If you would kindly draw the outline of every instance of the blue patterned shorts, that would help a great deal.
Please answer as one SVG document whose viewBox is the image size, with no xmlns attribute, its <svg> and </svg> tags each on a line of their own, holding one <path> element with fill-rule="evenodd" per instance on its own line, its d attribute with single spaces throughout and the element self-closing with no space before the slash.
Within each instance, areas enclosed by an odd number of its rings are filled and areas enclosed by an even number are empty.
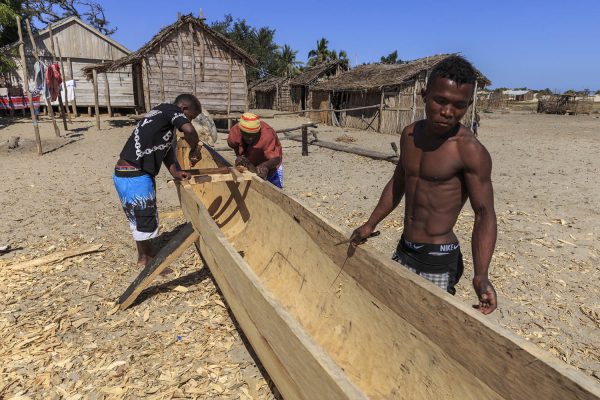
<svg viewBox="0 0 600 400">
<path fill-rule="evenodd" d="M 156 207 L 156 195 L 154 178 L 150 175 L 145 173 L 139 176 L 117 176 L 117 174 L 113 174 L 113 181 L 124 211 L 129 222 L 134 240 L 139 241 L 145 241 L 157 237 L 159 233 L 157 208 Z"/>
<path fill-rule="evenodd" d="M 283 188 L 283 168 L 282 164 L 281 164 L 274 173 L 267 177 L 267 180 L 274 185 L 281 189 Z"/>
</svg>

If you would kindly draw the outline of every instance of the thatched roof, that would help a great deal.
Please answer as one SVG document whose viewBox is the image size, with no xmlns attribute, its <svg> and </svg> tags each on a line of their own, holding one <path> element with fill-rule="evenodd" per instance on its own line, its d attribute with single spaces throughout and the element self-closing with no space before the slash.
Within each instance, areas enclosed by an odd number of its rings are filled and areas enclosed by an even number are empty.
<svg viewBox="0 0 600 400">
<path fill-rule="evenodd" d="M 118 70 L 128 65 L 139 62 L 151 51 L 171 34 L 187 24 L 193 24 L 195 28 L 203 31 L 214 39 L 230 49 L 231 51 L 251 65 L 256 65 L 256 60 L 232 41 L 219 32 L 210 28 L 204 23 L 202 19 L 197 19 L 190 14 L 180 17 L 175 23 L 160 30 L 152 39 L 139 49 L 125 57 L 112 62 L 87 66 L 82 69 L 87 75 L 91 74 L 93 69 L 97 69 L 98 72 L 108 72 Z"/>
<path fill-rule="evenodd" d="M 323 75 L 337 68 L 340 64 L 340 60 L 337 60 L 317 65 L 313 67 L 307 69 L 298 75 L 292 78 L 291 85 L 310 85 L 314 83 L 319 78 Z"/>
<path fill-rule="evenodd" d="M 441 54 L 414 60 L 405 64 L 374 64 L 358 66 L 349 71 L 342 73 L 336 77 L 313 86 L 313 90 L 333 90 L 338 91 L 359 90 L 380 89 L 385 86 L 395 86 L 413 80 L 418 76 L 433 68 L 437 64 L 448 57 L 455 54 Z M 479 76 L 478 82 L 481 87 L 492 84 L 481 72 L 477 71 Z"/>
<path fill-rule="evenodd" d="M 277 86 L 288 83 L 289 78 L 285 77 L 279 77 L 273 76 L 257 80 L 253 82 L 248 85 L 248 90 L 263 92 L 267 92 L 275 90 Z"/>
</svg>

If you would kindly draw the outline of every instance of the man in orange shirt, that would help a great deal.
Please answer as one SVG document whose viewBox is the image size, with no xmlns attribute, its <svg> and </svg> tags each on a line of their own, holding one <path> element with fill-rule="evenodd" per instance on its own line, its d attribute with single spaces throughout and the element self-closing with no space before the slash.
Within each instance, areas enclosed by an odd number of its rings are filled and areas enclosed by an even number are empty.
<svg viewBox="0 0 600 400">
<path fill-rule="evenodd" d="M 235 164 L 244 166 L 251 170 L 256 172 L 260 177 L 270 182 L 276 186 L 282 188 L 283 175 L 282 160 L 282 147 L 274 129 L 266 123 L 261 121 L 258 116 L 252 113 L 244 113 L 237 124 L 230 129 L 227 141 L 229 146 L 233 149 L 237 157 L 236 158 Z"/>
</svg>

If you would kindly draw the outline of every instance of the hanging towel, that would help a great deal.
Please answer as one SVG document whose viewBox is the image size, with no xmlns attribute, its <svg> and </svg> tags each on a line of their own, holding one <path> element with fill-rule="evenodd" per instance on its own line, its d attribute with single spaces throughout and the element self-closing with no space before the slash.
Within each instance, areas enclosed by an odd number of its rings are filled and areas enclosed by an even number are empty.
<svg viewBox="0 0 600 400">
<path fill-rule="evenodd" d="M 49 65 L 46 71 L 46 82 L 48 89 L 50 93 L 51 100 L 54 101 L 57 99 L 60 92 L 61 91 L 60 86 L 62 82 L 62 78 L 60 72 L 58 64 L 54 63 L 54 64 Z"/>
</svg>

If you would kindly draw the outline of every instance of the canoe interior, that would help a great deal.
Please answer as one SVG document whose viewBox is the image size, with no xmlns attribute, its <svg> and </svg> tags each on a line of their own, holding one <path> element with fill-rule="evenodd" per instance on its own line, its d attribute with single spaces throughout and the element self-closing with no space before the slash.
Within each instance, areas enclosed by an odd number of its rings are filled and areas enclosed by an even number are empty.
<svg viewBox="0 0 600 400">
<path fill-rule="evenodd" d="M 575 372 L 539 358 L 540 352 L 532 346 L 524 349 L 518 339 L 504 333 L 498 334 L 491 324 L 437 289 L 378 256 L 366 246 L 353 253 L 346 245 L 334 246 L 345 237 L 335 228 L 269 184 L 257 179 L 245 182 L 222 182 L 192 185 L 193 191 L 237 253 L 241 256 L 266 290 L 298 323 L 316 345 L 323 350 L 365 396 L 374 399 L 404 398 L 409 399 L 462 399 L 575 398 L 598 399 L 597 387 Z M 203 149 L 203 160 L 195 167 L 204 168 L 223 166 L 223 160 L 216 154 Z M 185 145 L 180 144 L 177 157 L 184 168 L 188 168 Z"/>
</svg>

